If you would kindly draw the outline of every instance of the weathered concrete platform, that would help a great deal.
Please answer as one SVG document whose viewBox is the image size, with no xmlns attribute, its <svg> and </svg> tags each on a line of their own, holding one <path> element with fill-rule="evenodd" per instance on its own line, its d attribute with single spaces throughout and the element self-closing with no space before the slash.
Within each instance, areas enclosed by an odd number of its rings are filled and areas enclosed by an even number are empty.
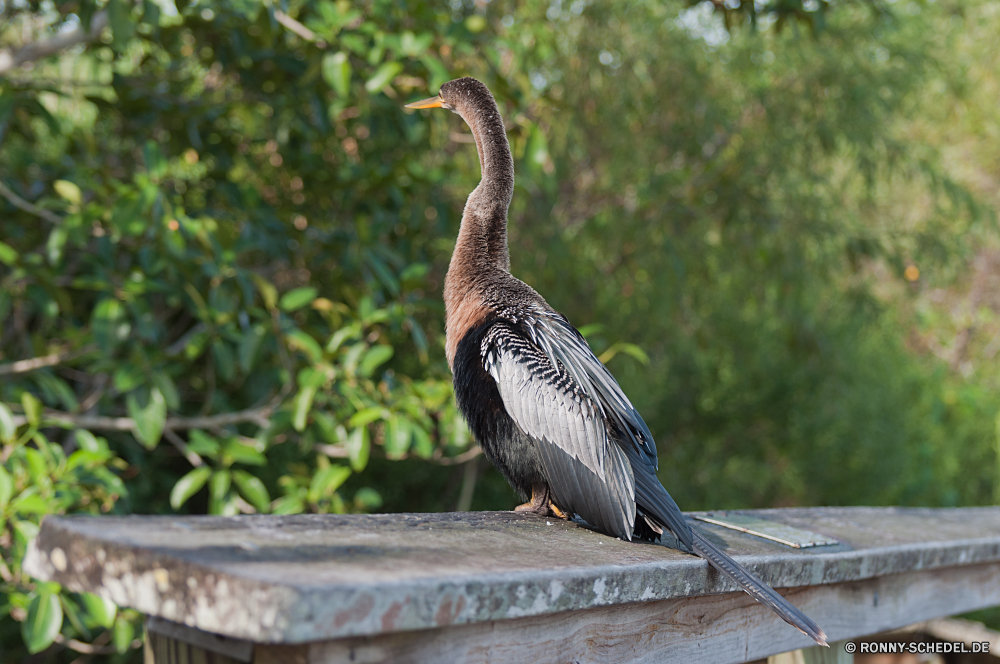
<svg viewBox="0 0 1000 664">
<path fill-rule="evenodd" d="M 57 581 L 74 590 L 96 592 L 150 615 L 149 631 L 245 662 L 430 661 L 680 661 L 743 662 L 812 644 L 713 571 L 704 561 L 659 545 L 622 542 L 564 521 L 505 513 L 205 517 L 48 517 L 24 564 L 33 576 Z M 744 512 L 835 538 L 840 544 L 799 549 L 702 522 L 692 522 L 733 555 L 812 616 L 834 641 L 874 633 L 933 618 L 1000 604 L 1000 509 L 805 508 Z M 215 639 L 203 631 L 236 640 Z"/>
</svg>

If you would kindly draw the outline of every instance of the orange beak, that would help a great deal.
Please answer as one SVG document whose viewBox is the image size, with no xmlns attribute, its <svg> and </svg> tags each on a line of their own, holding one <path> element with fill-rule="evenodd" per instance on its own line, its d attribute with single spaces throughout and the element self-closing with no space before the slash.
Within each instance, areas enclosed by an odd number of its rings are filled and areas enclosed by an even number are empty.
<svg viewBox="0 0 1000 664">
<path fill-rule="evenodd" d="M 405 105 L 405 108 L 416 109 L 441 108 L 444 106 L 444 101 L 439 95 L 434 97 L 412 103 Z"/>
</svg>

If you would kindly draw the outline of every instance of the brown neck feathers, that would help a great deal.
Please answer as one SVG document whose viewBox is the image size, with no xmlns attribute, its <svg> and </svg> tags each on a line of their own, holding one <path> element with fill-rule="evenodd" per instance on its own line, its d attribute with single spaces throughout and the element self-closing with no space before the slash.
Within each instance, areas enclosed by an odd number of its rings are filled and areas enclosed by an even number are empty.
<svg viewBox="0 0 1000 664">
<path fill-rule="evenodd" d="M 452 364 L 457 344 L 469 329 L 483 320 L 488 312 L 483 301 L 481 288 L 491 275 L 509 272 L 510 263 L 506 235 L 507 210 L 513 193 L 514 177 L 513 162 L 502 119 L 494 99 L 484 84 L 472 78 L 463 78 L 447 83 L 442 88 L 441 94 L 470 127 L 474 136 L 481 165 L 482 180 L 470 195 L 465 208 L 458 237 L 445 283 L 446 325 L 448 362 Z"/>
</svg>

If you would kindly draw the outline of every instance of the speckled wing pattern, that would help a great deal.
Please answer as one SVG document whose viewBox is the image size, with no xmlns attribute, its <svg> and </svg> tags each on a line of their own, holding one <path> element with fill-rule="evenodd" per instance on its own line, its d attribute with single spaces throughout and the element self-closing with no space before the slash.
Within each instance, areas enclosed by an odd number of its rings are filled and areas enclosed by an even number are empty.
<svg viewBox="0 0 1000 664">
<path fill-rule="evenodd" d="M 574 512 L 599 529 L 625 539 L 631 539 L 635 517 L 635 489 L 631 466 L 623 451 L 611 440 L 600 408 L 562 366 L 554 363 L 512 323 L 501 321 L 492 326 L 483 339 L 481 350 L 485 368 L 495 381 L 507 412 L 524 433 L 534 439 L 554 500 L 561 508 Z"/>
<path fill-rule="evenodd" d="M 615 426 L 629 442 L 633 444 L 655 471 L 658 465 L 656 448 L 650 431 L 638 412 L 628 399 L 610 372 L 596 357 L 583 337 L 563 316 L 536 305 L 529 309 L 530 313 L 524 320 L 525 327 L 533 342 L 543 350 L 552 363 L 562 365 L 566 371 L 600 409 L 607 421 Z"/>
</svg>

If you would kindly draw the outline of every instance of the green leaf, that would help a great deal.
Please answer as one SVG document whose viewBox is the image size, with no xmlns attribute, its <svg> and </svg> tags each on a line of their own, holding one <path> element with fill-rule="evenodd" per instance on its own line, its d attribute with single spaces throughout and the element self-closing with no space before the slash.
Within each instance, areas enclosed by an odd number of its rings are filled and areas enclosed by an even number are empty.
<svg viewBox="0 0 1000 664">
<path fill-rule="evenodd" d="M 296 495 L 288 495 L 276 500 L 271 513 L 279 515 L 292 514 L 298 514 L 303 512 L 305 508 L 301 498 Z"/>
<path fill-rule="evenodd" d="M 89 452 L 98 452 L 106 449 L 106 443 L 102 444 L 91 432 L 83 429 L 74 430 L 77 446 L 82 450 Z"/>
<path fill-rule="evenodd" d="M 583 337 L 588 338 L 595 334 L 601 333 L 604 329 L 605 325 L 601 323 L 589 323 L 591 324 L 584 325 L 578 328 L 578 331 Z"/>
<path fill-rule="evenodd" d="M 427 459 L 431 457 L 434 450 L 433 443 L 427 431 L 421 426 L 414 424 L 411 429 L 413 436 L 413 448 L 415 453 L 422 458 Z"/>
<path fill-rule="evenodd" d="M 39 386 L 44 394 L 50 398 L 57 398 L 66 411 L 76 411 L 79 405 L 75 392 L 62 378 L 46 372 L 39 372 L 33 377 Z"/>
<path fill-rule="evenodd" d="M 53 183 L 53 187 L 58 195 L 62 198 L 77 206 L 81 204 L 82 198 L 82 194 L 79 186 L 72 182 L 65 180 L 57 180 Z"/>
<path fill-rule="evenodd" d="M 311 483 L 309 491 L 309 498 L 311 502 L 316 502 L 322 498 L 330 496 L 336 490 L 349 478 L 352 473 L 350 469 L 344 466 L 336 465 L 332 465 L 316 472 Z"/>
<path fill-rule="evenodd" d="M 367 427 L 363 426 L 359 426 L 352 430 L 348 437 L 345 445 L 348 455 L 349 462 L 352 469 L 356 472 L 360 472 L 364 470 L 368 463 L 370 452 L 370 439 Z"/>
<path fill-rule="evenodd" d="M 648 356 L 640 347 L 635 344 L 624 342 L 617 342 L 599 356 L 599 360 L 603 363 L 607 363 L 616 356 L 619 352 L 624 353 L 634 358 L 643 364 L 648 364 L 650 360 Z"/>
<path fill-rule="evenodd" d="M 39 529 L 38 525 L 30 521 L 20 520 L 13 522 L 15 531 L 21 540 L 23 544 L 27 545 L 29 543 L 38 535 Z"/>
<path fill-rule="evenodd" d="M 372 511 L 380 508 L 383 504 L 383 500 L 378 491 L 370 487 L 363 487 L 355 493 L 354 501 L 357 508 L 364 511 Z"/>
<path fill-rule="evenodd" d="M 0 262 L 12 267 L 16 262 L 19 256 L 18 252 L 6 243 L 0 242 Z"/>
<path fill-rule="evenodd" d="M 266 488 L 262 481 L 258 478 L 243 470 L 235 470 L 233 473 L 233 480 L 237 486 L 241 495 L 261 513 L 269 511 L 271 500 Z"/>
<path fill-rule="evenodd" d="M 361 332 L 361 326 L 357 323 L 353 323 L 336 331 L 331 337 L 326 348 L 326 352 L 332 353 L 339 349 L 346 340 L 360 336 Z"/>
<path fill-rule="evenodd" d="M 239 344 L 238 353 L 240 367 L 244 373 L 249 373 L 253 368 L 259 348 L 266 335 L 266 329 L 261 325 L 256 325 L 245 332 Z"/>
<path fill-rule="evenodd" d="M 114 623 L 117 612 L 117 606 L 110 599 L 91 593 L 81 593 L 80 598 L 83 607 L 94 623 L 107 629 L 111 628 Z"/>
<path fill-rule="evenodd" d="M 364 426 L 381 418 L 385 415 L 385 409 L 381 407 L 369 407 L 359 411 L 352 416 L 348 422 L 349 426 L 356 427 Z"/>
<path fill-rule="evenodd" d="M 382 65 L 369 80 L 365 83 L 365 87 L 368 92 L 374 94 L 386 87 L 392 80 L 397 75 L 403 70 L 403 66 L 397 62 L 389 62 Z"/>
<path fill-rule="evenodd" d="M 113 40 L 112 44 L 114 49 L 120 52 L 126 47 L 128 42 L 135 34 L 135 26 L 131 16 L 131 10 L 130 5 L 124 0 L 111 0 L 108 4 L 108 13 L 109 23 L 112 30 Z"/>
<path fill-rule="evenodd" d="M 544 131 L 536 125 L 531 132 L 531 137 L 528 144 L 526 152 L 526 157 L 530 166 L 535 167 L 543 166 L 549 159 L 548 147 Z"/>
<path fill-rule="evenodd" d="M 91 325 L 95 339 L 102 350 L 107 353 L 111 351 L 114 345 L 129 335 L 130 325 L 125 319 L 125 309 L 118 300 L 111 298 L 105 298 L 96 305 L 91 316 Z"/>
<path fill-rule="evenodd" d="M 342 426 L 338 426 L 332 416 L 324 411 L 319 410 L 313 412 L 313 419 L 322 440 L 335 444 L 346 440 L 346 432 Z"/>
<path fill-rule="evenodd" d="M 303 431 L 305 428 L 309 411 L 311 408 L 313 400 L 317 390 L 316 386 L 308 386 L 300 389 L 294 400 L 293 421 L 293 428 L 297 431 Z"/>
<path fill-rule="evenodd" d="M 189 499 L 202 488 L 212 473 L 211 469 L 205 466 L 201 466 L 192 470 L 182 477 L 174 486 L 171 491 L 170 498 L 170 504 L 173 509 L 177 510 Z"/>
<path fill-rule="evenodd" d="M 234 463 L 241 463 L 249 465 L 262 466 L 267 465 L 267 460 L 262 451 L 262 447 L 258 448 L 253 443 L 247 443 L 242 440 L 235 438 L 231 438 L 223 447 L 224 462 L 228 465 Z"/>
<path fill-rule="evenodd" d="M 227 382 L 231 381 L 235 375 L 235 359 L 230 345 L 219 339 L 212 341 L 212 353 L 215 364 L 222 379 Z"/>
<path fill-rule="evenodd" d="M 0 466 L 0 512 L 2 512 L 9 502 L 13 494 L 14 488 L 14 482 L 12 477 L 3 466 Z"/>
<path fill-rule="evenodd" d="M 394 350 L 392 346 L 384 345 L 377 345 L 369 349 L 361 361 L 358 368 L 358 372 L 361 376 L 370 377 L 376 369 L 390 359 L 394 355 Z"/>
<path fill-rule="evenodd" d="M 134 364 L 130 363 L 122 363 L 115 371 L 112 377 L 115 389 L 121 393 L 131 392 L 145 382 L 146 375 L 142 369 Z"/>
<path fill-rule="evenodd" d="M 139 196 L 126 196 L 121 198 L 116 202 L 111 214 L 111 226 L 129 235 L 141 235 L 148 223 L 146 219 L 142 217 L 143 199 Z"/>
<path fill-rule="evenodd" d="M 327 381 L 327 373 L 323 370 L 318 370 L 311 367 L 307 367 L 299 371 L 297 378 L 298 384 L 302 387 L 312 387 L 319 388 Z"/>
<path fill-rule="evenodd" d="M 146 448 L 152 450 L 158 444 L 164 428 L 167 412 L 166 401 L 158 388 L 154 387 L 149 392 L 147 403 L 143 406 L 139 405 L 134 393 L 130 393 L 126 399 L 127 410 L 130 416 L 135 422 L 134 430 L 137 438 Z"/>
<path fill-rule="evenodd" d="M 176 411 L 180 406 L 180 397 L 176 385 L 169 375 L 161 372 L 157 372 L 152 374 L 151 378 L 153 383 L 162 394 L 168 408 Z"/>
<path fill-rule="evenodd" d="M 351 68 L 347 54 L 343 52 L 339 52 L 325 55 L 322 61 L 322 74 L 325 81 L 334 89 L 338 96 L 345 97 L 350 93 Z"/>
<path fill-rule="evenodd" d="M 405 268 L 399 275 L 399 279 L 404 282 L 418 282 L 422 280 L 428 272 L 431 267 L 426 263 L 412 263 Z"/>
<path fill-rule="evenodd" d="M 63 620 L 63 614 L 58 595 L 50 593 L 39 593 L 32 600 L 28 608 L 27 615 L 21 626 L 22 637 L 29 653 L 33 654 L 43 651 L 53 643 L 60 632 Z"/>
<path fill-rule="evenodd" d="M 28 392 L 23 392 L 21 396 L 21 401 L 27 421 L 33 427 L 37 428 L 40 423 L 43 409 L 43 405 L 35 396 Z"/>
<path fill-rule="evenodd" d="M 408 419 L 399 415 L 393 415 L 387 420 L 384 444 L 387 457 L 391 459 L 398 459 L 403 457 L 409 449 L 411 437 L 411 424 Z"/>
<path fill-rule="evenodd" d="M 17 428 L 14 422 L 13 415 L 9 408 L 4 404 L 0 402 L 0 442 L 7 444 L 12 443 L 17 433 Z"/>
<path fill-rule="evenodd" d="M 446 82 L 452 78 L 449 72 L 442 62 L 434 55 L 428 53 L 421 57 L 420 61 L 431 74 L 430 89 L 437 89 Z"/>
<path fill-rule="evenodd" d="M 38 449 L 27 448 L 23 451 L 28 467 L 31 478 L 35 484 L 41 483 L 42 479 L 48 477 L 50 473 L 49 464 L 44 454 Z"/>
<path fill-rule="evenodd" d="M 417 37 L 411 31 L 404 31 L 400 38 L 400 47 L 403 54 L 411 57 L 415 57 L 424 53 L 432 43 L 433 39 L 433 35 L 429 33 L 423 33 Z"/>
<path fill-rule="evenodd" d="M 286 343 L 294 350 L 299 350 L 305 353 L 312 362 L 318 362 L 322 360 L 323 355 L 323 351 L 318 342 L 302 330 L 292 330 L 286 334 Z"/>
<path fill-rule="evenodd" d="M 92 468 L 106 463 L 112 455 L 108 451 L 98 452 L 90 452 L 83 450 L 77 450 L 71 454 L 67 460 L 66 467 L 66 472 L 71 471 L 79 467 Z"/>
<path fill-rule="evenodd" d="M 210 479 L 209 486 L 210 496 L 213 501 L 220 503 L 226 496 L 231 486 L 232 478 L 230 471 L 226 470 L 222 470 L 213 473 Z"/>
<path fill-rule="evenodd" d="M 255 273 L 251 277 L 258 290 L 264 302 L 266 308 L 270 310 L 274 308 L 278 300 L 278 296 L 276 287 L 263 277 Z"/>
<path fill-rule="evenodd" d="M 397 296 L 400 291 L 400 286 L 398 278 L 384 261 L 372 252 L 367 257 L 367 262 L 373 271 L 386 288 L 393 296 Z"/>
<path fill-rule="evenodd" d="M 300 287 L 287 292 L 281 297 L 279 304 L 280 308 L 289 312 L 297 310 L 311 303 L 316 297 L 318 292 L 316 288 L 312 287 Z"/>
<path fill-rule="evenodd" d="M 113 644 L 116 650 L 119 654 L 123 654 L 130 649 L 135 637 L 135 632 L 134 627 L 130 621 L 123 616 L 118 616 L 114 623 L 113 632 Z"/>
<path fill-rule="evenodd" d="M 188 434 L 188 449 L 201 456 L 214 457 L 218 455 L 221 448 L 220 443 L 214 438 L 200 430 L 191 430 Z"/>
<path fill-rule="evenodd" d="M 147 140 L 143 149 L 143 154 L 147 169 L 151 178 L 156 179 L 162 178 L 165 175 L 168 163 L 158 145 L 153 140 Z M 151 7 L 156 8 L 155 3 L 147 1 L 146 5 L 147 11 Z"/>
<path fill-rule="evenodd" d="M 77 604 L 71 600 L 67 595 L 58 595 L 65 618 L 69 621 L 71 626 L 78 632 L 83 639 L 90 640 L 94 637 L 85 623 L 83 614 Z"/>
</svg>

